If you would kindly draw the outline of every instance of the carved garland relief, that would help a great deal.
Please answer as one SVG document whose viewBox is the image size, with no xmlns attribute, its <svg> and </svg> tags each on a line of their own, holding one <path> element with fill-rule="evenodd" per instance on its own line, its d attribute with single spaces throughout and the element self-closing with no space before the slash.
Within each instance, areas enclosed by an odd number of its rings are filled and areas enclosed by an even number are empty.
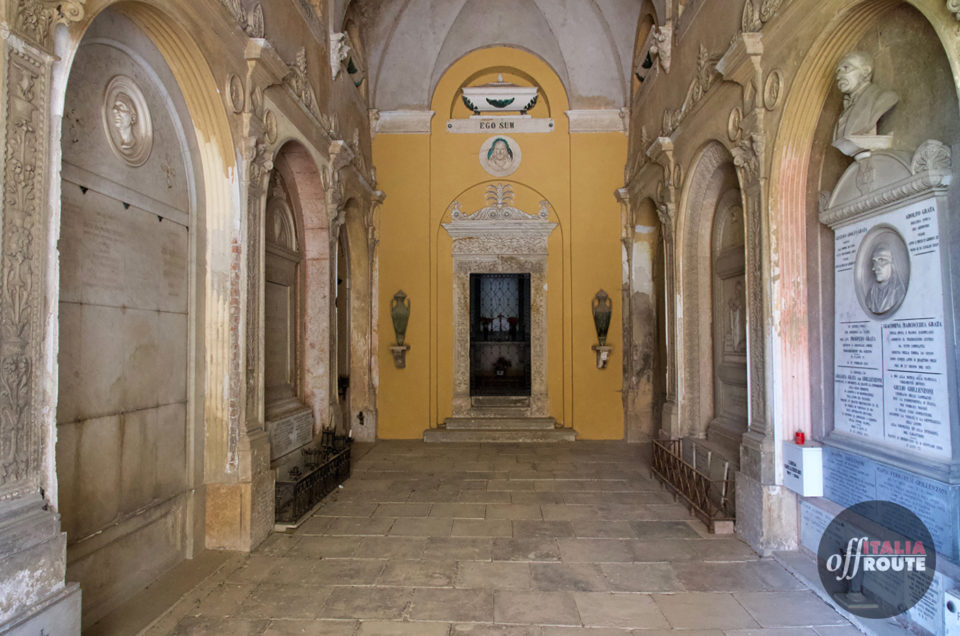
<svg viewBox="0 0 960 636">
<path fill-rule="evenodd" d="M 24 480 L 36 469 L 39 459 L 38 428 L 33 421 L 32 410 L 35 406 L 34 369 L 39 347 L 40 269 L 36 255 L 40 230 L 37 192 L 45 170 L 42 161 L 46 144 L 44 117 L 47 91 L 42 63 L 30 56 L 8 48 L 7 75 L 7 139 L 5 163 L 0 274 L 0 409 L 0 486 Z M 19 496 L 16 491 L 0 497 Z"/>
</svg>

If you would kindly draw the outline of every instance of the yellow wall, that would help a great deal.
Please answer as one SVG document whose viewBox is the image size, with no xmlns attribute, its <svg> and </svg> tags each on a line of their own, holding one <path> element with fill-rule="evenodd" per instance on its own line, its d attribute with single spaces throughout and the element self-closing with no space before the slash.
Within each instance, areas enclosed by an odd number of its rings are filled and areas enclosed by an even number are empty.
<svg viewBox="0 0 960 636">
<path fill-rule="evenodd" d="M 377 134 L 372 147 L 381 188 L 387 195 L 381 214 L 380 273 L 380 349 L 379 434 L 381 438 L 417 438 L 450 415 L 453 391 L 452 259 L 451 240 L 440 224 L 449 221 L 448 206 L 457 199 L 466 213 L 484 206 L 482 192 L 489 183 L 512 183 L 516 196 L 512 205 L 531 214 L 537 211 L 541 198 L 551 203 L 558 226 L 549 240 L 548 289 L 548 385 L 551 415 L 586 439 L 621 439 L 623 435 L 620 308 L 621 250 L 619 239 L 619 206 L 612 193 L 621 184 L 627 137 L 618 133 L 569 135 L 566 94 L 558 76 L 539 58 L 520 50 L 498 47 L 473 52 L 452 65 L 434 91 L 431 134 Z M 481 143 L 494 133 L 454 134 L 446 132 L 447 119 L 470 116 L 460 99 L 459 88 L 494 81 L 500 72 L 506 81 L 540 86 L 541 99 L 529 115 L 554 119 L 552 133 L 508 133 L 522 148 L 522 164 L 507 178 L 491 178 L 477 160 Z M 597 342 L 589 303 L 601 287 L 615 300 L 608 341 L 615 348 L 607 369 L 598 371 L 591 346 Z M 411 299 L 411 313 L 406 342 L 411 345 L 406 370 L 395 369 L 389 347 L 394 342 L 389 311 L 390 298 L 401 287 Z"/>
</svg>

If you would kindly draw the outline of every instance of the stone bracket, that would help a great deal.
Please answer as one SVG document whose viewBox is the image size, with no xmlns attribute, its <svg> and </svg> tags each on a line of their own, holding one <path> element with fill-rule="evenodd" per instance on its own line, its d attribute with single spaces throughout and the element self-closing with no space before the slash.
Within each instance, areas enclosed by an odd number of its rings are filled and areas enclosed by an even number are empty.
<svg viewBox="0 0 960 636">
<path fill-rule="evenodd" d="M 406 365 L 406 353 L 411 349 L 410 345 L 395 345 L 390 347 L 394 360 L 394 364 L 397 369 L 404 369 Z"/>
<path fill-rule="evenodd" d="M 608 364 L 610 355 L 612 351 L 612 346 L 593 345 L 591 348 L 596 353 L 597 369 L 606 369 Z"/>
</svg>

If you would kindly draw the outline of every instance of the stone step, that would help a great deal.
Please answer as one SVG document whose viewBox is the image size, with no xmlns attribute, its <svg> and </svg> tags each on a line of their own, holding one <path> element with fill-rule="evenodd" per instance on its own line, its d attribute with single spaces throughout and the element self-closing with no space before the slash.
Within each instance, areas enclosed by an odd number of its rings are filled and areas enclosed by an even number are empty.
<svg viewBox="0 0 960 636">
<path fill-rule="evenodd" d="M 554 418 L 507 417 L 492 418 L 483 417 L 462 417 L 458 418 L 447 418 L 444 423 L 447 430 L 552 430 L 557 427 Z"/>
<path fill-rule="evenodd" d="M 471 396 L 471 406 L 475 408 L 529 408 L 530 404 L 530 396 Z"/>
<path fill-rule="evenodd" d="M 516 443 L 539 442 L 573 442 L 576 438 L 576 432 L 569 428 L 555 428 L 551 430 L 480 430 L 476 429 L 462 430 L 453 430 L 442 428 L 424 430 L 424 442 L 431 443 Z"/>
</svg>

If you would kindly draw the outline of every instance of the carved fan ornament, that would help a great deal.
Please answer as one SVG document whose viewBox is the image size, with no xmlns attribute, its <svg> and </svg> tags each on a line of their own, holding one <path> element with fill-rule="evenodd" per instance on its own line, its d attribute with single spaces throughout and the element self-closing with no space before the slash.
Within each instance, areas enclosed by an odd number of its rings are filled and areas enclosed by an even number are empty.
<svg viewBox="0 0 960 636">
<path fill-rule="evenodd" d="M 540 207 L 537 214 L 529 214 L 511 206 L 514 194 L 510 184 L 499 183 L 488 186 L 486 196 L 487 206 L 471 214 L 464 213 L 460 207 L 459 201 L 455 201 L 450 205 L 451 218 L 456 221 L 525 220 L 549 220 L 549 204 L 545 201 L 540 201 Z"/>
</svg>

